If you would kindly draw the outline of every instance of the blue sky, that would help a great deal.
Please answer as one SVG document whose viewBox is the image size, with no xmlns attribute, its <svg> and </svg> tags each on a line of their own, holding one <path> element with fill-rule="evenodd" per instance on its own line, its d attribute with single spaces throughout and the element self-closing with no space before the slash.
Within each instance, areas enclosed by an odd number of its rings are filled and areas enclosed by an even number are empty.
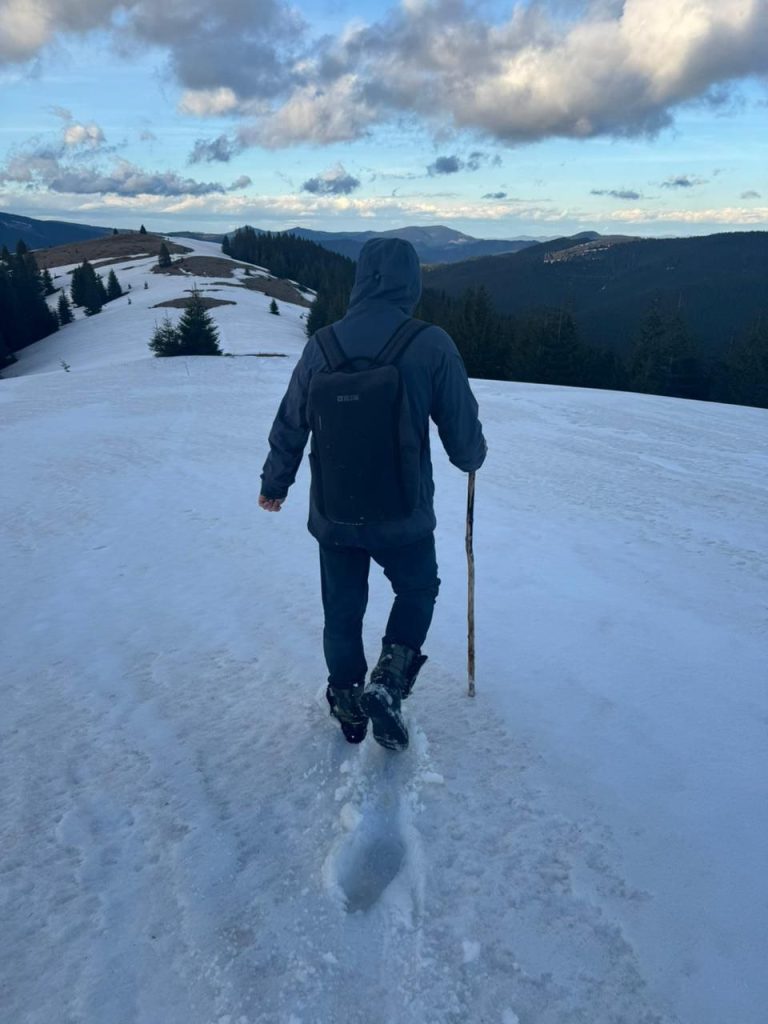
<svg viewBox="0 0 768 1024">
<path fill-rule="evenodd" d="M 276 229 L 300 225 L 324 230 L 387 229 L 410 224 L 445 224 L 481 237 L 551 236 L 585 229 L 650 236 L 768 228 L 768 0 L 587 0 L 580 2 L 466 3 L 461 0 L 410 0 L 391 6 L 272 0 L 121 0 L 0 0 L 0 210 L 108 225 L 219 231 L 245 223 Z"/>
</svg>

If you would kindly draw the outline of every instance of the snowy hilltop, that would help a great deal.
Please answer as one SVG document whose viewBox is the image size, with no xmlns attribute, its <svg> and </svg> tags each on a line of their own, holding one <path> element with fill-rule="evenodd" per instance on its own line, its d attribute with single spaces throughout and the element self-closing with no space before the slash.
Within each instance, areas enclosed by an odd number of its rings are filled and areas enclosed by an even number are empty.
<svg viewBox="0 0 768 1024">
<path fill-rule="evenodd" d="M 307 292 L 282 290 L 273 316 L 268 271 L 204 263 L 222 255 L 212 243 L 178 239 L 203 261 L 178 274 L 158 274 L 147 256 L 111 264 L 127 294 L 23 351 L 0 383 L 3 449 L 2 625 L 0 1021 L 19 1024 L 763 1024 L 768 998 L 766 955 L 768 746 L 766 689 L 768 411 L 647 396 L 488 381 L 474 382 L 490 453 L 476 481 L 477 698 L 466 698 L 465 480 L 434 444 L 441 591 L 423 670 L 405 709 L 413 743 L 401 756 L 367 742 L 350 748 L 327 713 L 316 544 L 306 531 L 306 466 L 279 517 L 256 509 L 268 429 L 304 340 Z M 234 357 L 154 358 L 146 345 L 154 328 L 192 288 L 228 303 L 212 309 L 223 350 Z M 366 640 L 376 652 L 389 600 L 387 582 L 373 575 Z M 50 269 L 58 287 L 73 265 Z"/>
</svg>

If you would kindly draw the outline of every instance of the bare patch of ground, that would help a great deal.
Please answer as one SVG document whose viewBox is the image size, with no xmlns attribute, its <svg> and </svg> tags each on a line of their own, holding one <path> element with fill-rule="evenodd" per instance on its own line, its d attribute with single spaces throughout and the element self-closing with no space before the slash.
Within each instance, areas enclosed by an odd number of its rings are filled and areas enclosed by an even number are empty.
<svg viewBox="0 0 768 1024">
<path fill-rule="evenodd" d="M 109 266 L 113 264 L 122 263 L 126 263 L 126 257 L 114 257 L 110 259 L 106 259 L 97 261 L 91 261 L 94 268 L 97 270 L 101 268 Z M 147 258 L 145 257 L 136 257 L 139 258 Z"/>
<path fill-rule="evenodd" d="M 252 269 L 246 264 L 222 258 L 203 256 L 192 256 L 176 261 L 169 268 L 152 267 L 153 273 L 177 276 L 190 276 L 224 278 L 231 279 L 223 281 L 218 280 L 213 283 L 228 285 L 232 287 L 242 287 L 261 292 L 271 298 L 309 308 L 312 302 L 297 288 L 295 283 L 286 279 L 269 278 L 261 276 L 242 276 L 236 281 L 232 280 L 236 267 L 241 270 Z"/>
<path fill-rule="evenodd" d="M 229 259 L 206 256 L 191 256 L 174 262 L 168 267 L 160 267 L 156 266 L 152 268 L 153 273 L 173 276 L 192 275 L 199 276 L 232 278 L 234 269 L 237 268 L 246 269 L 246 265 L 235 262 Z"/>
<path fill-rule="evenodd" d="M 248 277 L 243 280 L 241 285 L 251 290 L 259 291 L 272 298 L 309 308 L 312 303 L 297 288 L 295 284 L 285 279 L 271 279 Z"/>
<path fill-rule="evenodd" d="M 185 297 L 165 301 L 154 305 L 152 308 L 178 308 L 183 309 L 187 308 L 192 299 Z M 201 296 L 202 305 L 207 309 L 213 308 L 218 306 L 233 305 L 237 304 L 235 301 L 212 298 L 205 296 Z"/>
<path fill-rule="evenodd" d="M 44 250 L 35 251 L 34 255 L 40 269 L 48 269 L 74 263 L 81 263 L 86 259 L 92 263 L 100 261 L 101 267 L 113 262 L 123 261 L 129 257 L 154 256 L 159 254 L 161 243 L 165 243 L 171 253 L 182 254 L 190 251 L 189 247 L 167 240 L 161 236 L 148 233 L 144 234 L 137 233 L 123 233 L 54 247 Z"/>
</svg>

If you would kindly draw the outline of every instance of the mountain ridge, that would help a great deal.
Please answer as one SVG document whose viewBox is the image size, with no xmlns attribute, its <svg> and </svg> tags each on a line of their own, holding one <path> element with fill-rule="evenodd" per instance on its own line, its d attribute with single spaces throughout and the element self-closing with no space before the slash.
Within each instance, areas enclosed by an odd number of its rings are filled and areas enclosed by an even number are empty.
<svg viewBox="0 0 768 1024">
<path fill-rule="evenodd" d="M 444 225 L 408 225 L 396 229 L 333 232 L 297 226 L 272 233 L 276 234 L 291 234 L 315 242 L 342 255 L 356 259 L 364 242 L 373 237 L 402 237 L 413 243 L 423 263 L 454 262 L 458 260 L 495 253 L 517 251 L 543 240 L 530 238 L 488 239 L 478 238 Z M 0 210 L 0 244 L 13 250 L 19 240 L 35 250 L 101 237 L 113 233 L 113 228 L 66 221 L 37 219 Z M 226 234 L 232 235 L 236 228 L 228 232 L 155 231 L 151 233 L 169 237 L 184 237 L 220 243 Z M 134 230 L 120 229 L 119 233 L 134 233 Z M 267 233 L 267 229 L 255 228 L 258 233 Z"/>
<path fill-rule="evenodd" d="M 96 238 L 113 233 L 113 228 L 103 227 L 53 219 L 47 220 L 33 218 L 8 212 L 0 211 L 0 246 L 4 246 L 14 250 L 19 239 L 32 249 L 48 248 L 57 245 Z"/>
<path fill-rule="evenodd" d="M 572 314 L 583 336 L 605 348 L 626 352 L 645 313 L 655 300 L 680 311 L 707 355 L 723 355 L 731 339 L 745 330 L 768 306 L 768 232 L 724 232 L 720 234 L 665 239 L 606 235 L 577 245 L 571 237 L 531 246 L 519 252 L 489 256 L 448 266 L 424 268 L 424 286 L 458 297 L 467 289 L 484 285 L 496 310 L 501 313 L 520 316 L 531 310 L 563 309 Z"/>
</svg>

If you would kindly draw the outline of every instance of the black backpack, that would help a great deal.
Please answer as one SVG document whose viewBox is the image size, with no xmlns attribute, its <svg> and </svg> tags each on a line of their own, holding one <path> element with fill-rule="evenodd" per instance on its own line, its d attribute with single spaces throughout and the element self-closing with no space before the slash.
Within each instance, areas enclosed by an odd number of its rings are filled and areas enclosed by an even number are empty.
<svg viewBox="0 0 768 1024">
<path fill-rule="evenodd" d="M 313 376 L 309 384 L 307 415 L 312 434 L 310 457 L 314 501 L 321 514 L 333 522 L 354 525 L 391 521 L 409 516 L 414 510 L 418 499 L 421 440 L 414 429 L 407 398 L 397 361 L 416 336 L 430 324 L 411 318 L 402 323 L 376 357 L 348 359 L 332 327 L 323 328 L 314 334 L 328 366 Z"/>
</svg>

